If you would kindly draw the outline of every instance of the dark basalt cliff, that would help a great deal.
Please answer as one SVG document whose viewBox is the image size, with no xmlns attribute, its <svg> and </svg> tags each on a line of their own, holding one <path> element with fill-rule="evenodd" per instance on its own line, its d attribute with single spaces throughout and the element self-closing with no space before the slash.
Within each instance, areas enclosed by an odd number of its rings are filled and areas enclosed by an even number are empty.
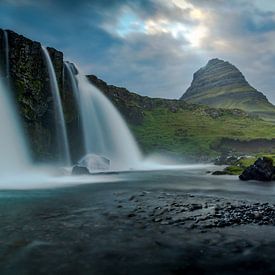
<svg viewBox="0 0 275 275">
<path fill-rule="evenodd" d="M 34 159 L 46 161 L 45 160 L 57 159 L 58 151 L 55 131 L 57 126 L 54 111 L 53 98 L 51 93 L 49 77 L 45 61 L 42 54 L 41 44 L 19 35 L 12 31 L 6 31 L 8 39 L 8 53 L 6 53 L 4 31 L 0 29 L 0 43 L 1 77 L 5 80 L 6 84 L 11 86 L 10 91 L 14 92 L 13 96 L 17 104 L 20 115 L 29 140 Z M 72 94 L 67 92 L 70 88 L 68 84 L 64 86 L 63 53 L 52 48 L 48 48 L 49 53 L 52 60 L 61 94 L 63 105 L 65 112 L 66 122 L 69 128 L 77 128 L 78 123 L 78 115 L 74 108 L 71 107 L 71 102 L 73 101 Z M 8 64 L 6 64 L 6 54 L 8 54 Z M 75 155 L 75 158 L 79 157 Z"/>
<path fill-rule="evenodd" d="M 249 84 L 243 75 L 234 65 L 219 59 L 213 59 L 208 62 L 206 66 L 198 70 L 193 76 L 193 80 L 190 86 L 181 98 L 183 100 L 194 103 L 206 105 L 217 108 L 239 108 L 255 115 L 258 115 L 264 119 L 269 120 L 275 120 L 275 108 L 262 93 L 258 91 Z"/>
</svg>

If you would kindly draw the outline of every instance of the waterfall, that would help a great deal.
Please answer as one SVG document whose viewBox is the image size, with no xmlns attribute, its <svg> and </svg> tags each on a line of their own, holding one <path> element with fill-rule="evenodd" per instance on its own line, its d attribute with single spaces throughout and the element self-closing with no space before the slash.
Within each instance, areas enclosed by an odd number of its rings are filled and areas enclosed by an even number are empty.
<svg viewBox="0 0 275 275">
<path fill-rule="evenodd" d="M 51 91 L 53 96 L 55 109 L 57 130 L 57 137 L 59 149 L 61 154 L 63 158 L 63 161 L 65 165 L 69 165 L 71 162 L 67 133 L 64 116 L 62 104 L 55 71 L 50 57 L 48 51 L 45 47 L 42 46 L 42 51 L 44 55 L 46 62 L 50 80 Z"/>
<path fill-rule="evenodd" d="M 4 31 L 4 39 L 5 55 L 5 61 L 6 73 L 6 77 L 9 78 L 9 48 L 8 33 L 5 29 Z"/>
<path fill-rule="evenodd" d="M 138 166 L 142 157 L 138 147 L 134 139 L 122 117 L 110 101 L 93 85 L 89 81 L 84 75 L 79 74 L 75 77 L 71 67 L 68 63 L 66 67 L 67 67 L 74 91 L 79 108 L 83 127 L 83 132 L 86 154 L 97 154 L 108 158 L 111 162 L 111 169 L 120 170 L 125 170 L 134 168 Z"/>
<path fill-rule="evenodd" d="M 0 174 L 2 179 L 8 177 L 12 175 L 20 175 L 27 169 L 30 162 L 24 137 L 24 135 L 20 128 L 19 122 L 14 110 L 17 109 L 13 106 L 12 101 L 9 97 L 10 93 L 7 88 L 6 89 L 1 81 L 0 84 L 0 98 L 1 96 L 0 105 L 0 152 L 1 156 L 0 163 Z"/>
<path fill-rule="evenodd" d="M 75 77 L 75 70 L 74 65 L 68 62 L 64 62 L 65 67 L 67 70 L 68 74 L 72 89 L 74 97 L 77 103 L 79 102 L 79 93 L 77 81 Z"/>
<path fill-rule="evenodd" d="M 77 107 L 80 113 L 79 96 L 79 92 L 77 80 L 75 76 L 76 73 L 77 75 L 77 70 L 74 64 L 73 63 L 65 62 L 64 63 L 64 67 L 65 67 L 68 74 L 68 75 L 72 90 L 74 99 L 76 103 Z M 81 128 L 83 129 L 84 126 L 83 123 L 82 119 L 80 119 Z M 82 138 L 83 136 L 83 132 L 81 134 Z M 81 117 L 81 114 L 80 115 Z"/>
</svg>

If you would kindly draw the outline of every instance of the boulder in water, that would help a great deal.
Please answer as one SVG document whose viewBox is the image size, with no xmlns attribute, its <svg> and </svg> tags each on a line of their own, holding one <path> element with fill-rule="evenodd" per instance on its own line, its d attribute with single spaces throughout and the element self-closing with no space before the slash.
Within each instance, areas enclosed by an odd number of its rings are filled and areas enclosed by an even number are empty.
<svg viewBox="0 0 275 275">
<path fill-rule="evenodd" d="M 245 169 L 243 173 L 239 176 L 240 180 L 245 180 L 243 181 L 250 180 L 269 181 L 273 180 L 275 177 L 275 168 L 273 165 L 273 160 L 269 158 L 265 157 L 261 157 L 263 158 L 258 158 L 254 164 Z"/>
<path fill-rule="evenodd" d="M 77 165 L 75 165 L 72 170 L 72 175 L 90 175 L 90 174 L 89 170 L 85 167 Z"/>
<path fill-rule="evenodd" d="M 84 167 L 91 173 L 92 173 L 100 171 L 105 171 L 110 169 L 110 160 L 105 157 L 99 155 L 93 154 L 89 154 L 84 157 L 78 162 L 78 166 L 83 167 Z"/>
</svg>

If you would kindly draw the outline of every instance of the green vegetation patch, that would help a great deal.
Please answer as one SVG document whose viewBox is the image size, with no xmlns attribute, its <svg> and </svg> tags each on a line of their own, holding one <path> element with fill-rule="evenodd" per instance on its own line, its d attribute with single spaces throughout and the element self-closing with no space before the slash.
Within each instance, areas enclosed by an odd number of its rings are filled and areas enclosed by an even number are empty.
<svg viewBox="0 0 275 275">
<path fill-rule="evenodd" d="M 158 108 L 144 111 L 144 117 L 143 122 L 139 125 L 132 125 L 131 127 L 138 141 L 145 152 L 162 151 L 173 152 L 182 155 L 187 155 L 215 157 L 221 153 L 216 145 L 224 138 L 228 138 L 233 140 L 248 141 L 259 139 L 273 139 L 275 131 L 275 125 L 269 122 L 257 118 L 253 118 L 246 115 L 234 115 L 231 111 L 219 109 L 217 115 L 213 115 L 209 110 L 204 107 L 199 107 L 192 110 L 188 109 L 180 108 L 175 112 L 173 112 L 167 108 Z"/>
<path fill-rule="evenodd" d="M 266 154 L 258 154 L 254 156 L 244 157 L 240 158 L 234 165 L 229 166 L 224 169 L 225 172 L 230 175 L 240 175 L 245 169 L 254 164 L 257 159 L 263 157 L 265 157 L 271 159 L 273 162 L 274 164 L 275 160 L 275 155 L 271 154 L 270 155 Z"/>
</svg>

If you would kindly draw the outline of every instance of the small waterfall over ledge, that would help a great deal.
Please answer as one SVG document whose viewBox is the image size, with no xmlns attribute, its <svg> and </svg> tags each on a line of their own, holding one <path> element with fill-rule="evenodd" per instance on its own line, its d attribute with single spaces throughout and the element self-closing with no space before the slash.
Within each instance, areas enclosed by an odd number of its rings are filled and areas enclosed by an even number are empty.
<svg viewBox="0 0 275 275">
<path fill-rule="evenodd" d="M 74 95 L 79 107 L 83 127 L 83 132 L 86 154 L 94 154 L 106 157 L 111 160 L 111 169 L 116 170 L 126 170 L 135 168 L 141 163 L 142 156 L 134 139 L 122 117 L 110 101 L 93 85 L 89 81 L 85 76 L 80 74 L 74 75 L 73 68 L 67 62 L 66 67 L 69 72 L 69 76 L 74 90 Z"/>
<path fill-rule="evenodd" d="M 61 155 L 61 161 L 66 165 L 70 165 L 71 161 L 69 147 L 67 132 L 65 122 L 62 104 L 59 90 L 55 72 L 52 62 L 47 49 L 43 46 L 42 47 L 42 51 L 46 62 L 50 80 L 51 90 L 53 96 L 55 108 L 56 118 L 56 122 L 57 128 L 56 126 L 58 145 Z"/>
</svg>

